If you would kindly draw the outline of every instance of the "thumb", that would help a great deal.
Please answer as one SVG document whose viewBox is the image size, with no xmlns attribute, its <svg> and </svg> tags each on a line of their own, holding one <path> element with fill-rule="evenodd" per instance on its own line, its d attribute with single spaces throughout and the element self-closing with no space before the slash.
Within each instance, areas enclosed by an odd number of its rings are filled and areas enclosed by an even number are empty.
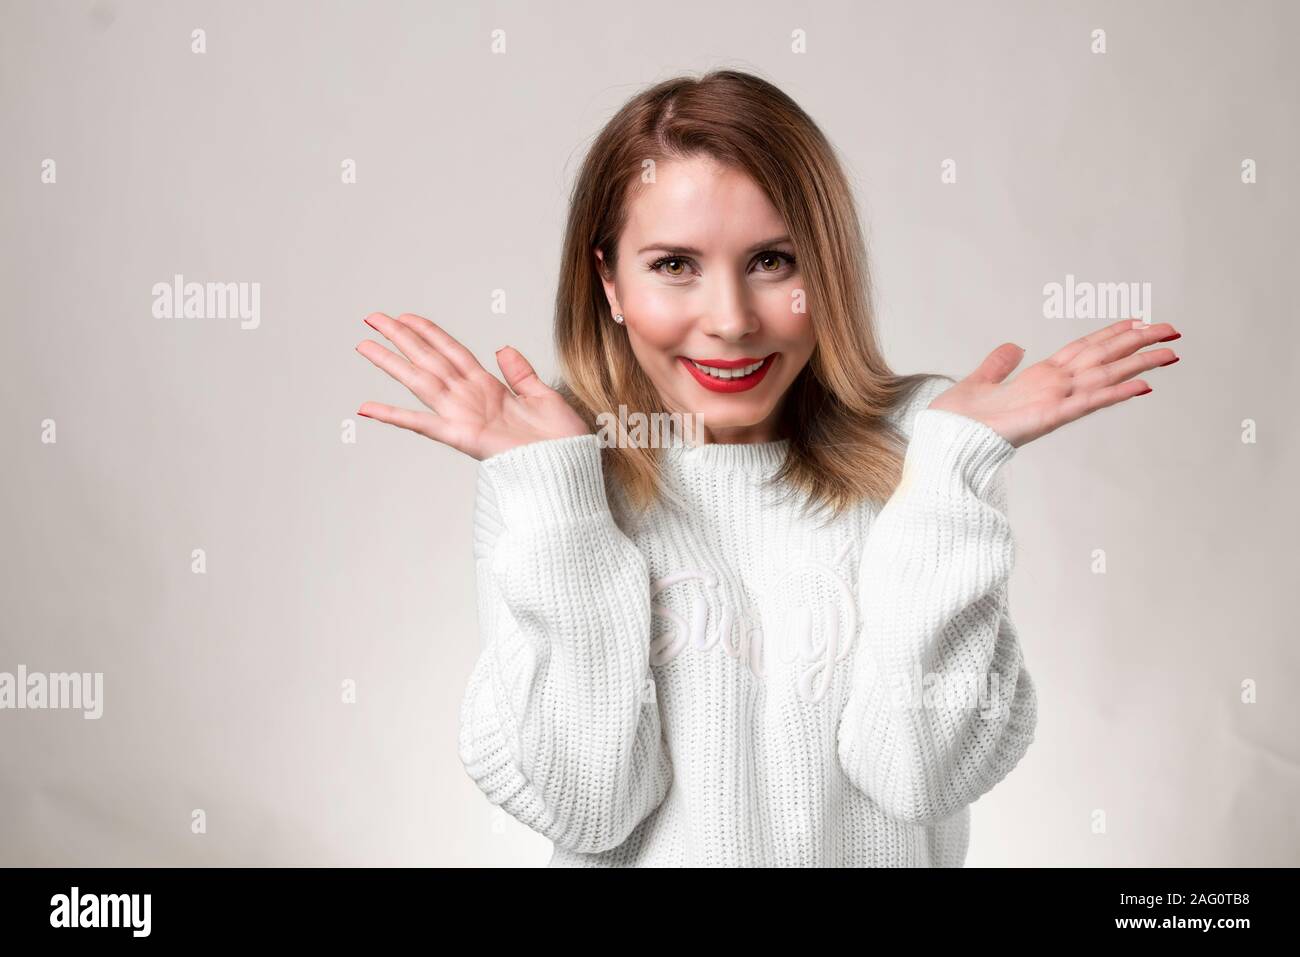
<svg viewBox="0 0 1300 957">
<path fill-rule="evenodd" d="M 1000 383 L 1019 365 L 1025 353 L 1023 349 L 1013 343 L 1006 342 L 990 353 L 977 369 L 972 373 L 971 378 L 981 381 L 993 383 Z"/>
<path fill-rule="evenodd" d="M 542 382 L 524 356 L 511 346 L 506 346 L 496 352 L 497 362 L 503 373 L 507 383 L 518 396 L 536 396 L 549 391 L 549 387 Z"/>
</svg>

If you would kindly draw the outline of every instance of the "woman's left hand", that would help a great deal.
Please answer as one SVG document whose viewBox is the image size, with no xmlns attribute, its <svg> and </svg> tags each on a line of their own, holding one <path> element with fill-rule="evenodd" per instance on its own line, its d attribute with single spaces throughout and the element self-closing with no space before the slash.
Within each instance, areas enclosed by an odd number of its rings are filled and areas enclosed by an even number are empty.
<svg viewBox="0 0 1300 957">
<path fill-rule="evenodd" d="M 1144 380 L 1131 378 L 1147 370 L 1178 361 L 1171 348 L 1136 352 L 1150 343 L 1176 340 L 1181 335 L 1168 323 L 1148 325 L 1139 320 L 1124 319 L 1072 342 L 1049 357 L 1026 368 L 1009 381 L 1004 381 L 1023 359 L 1024 350 L 1009 341 L 995 349 L 972 374 L 935 398 L 927 408 L 951 411 L 985 423 L 1017 448 L 1092 412 L 1153 390 Z"/>
</svg>

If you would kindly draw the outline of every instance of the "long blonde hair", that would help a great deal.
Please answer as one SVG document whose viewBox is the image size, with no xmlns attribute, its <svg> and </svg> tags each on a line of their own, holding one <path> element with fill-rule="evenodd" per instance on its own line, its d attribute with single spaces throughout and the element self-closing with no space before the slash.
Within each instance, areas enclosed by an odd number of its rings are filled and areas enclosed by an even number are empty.
<svg viewBox="0 0 1300 957">
<path fill-rule="evenodd" d="M 817 345 L 783 399 L 780 432 L 788 440 L 787 455 L 772 481 L 802 494 L 804 511 L 828 509 L 836 515 L 865 499 L 883 504 L 899 482 L 904 443 L 885 417 L 909 397 L 927 374 L 894 375 L 885 362 L 877 340 L 866 250 L 850 187 L 831 145 L 810 117 L 778 87 L 754 75 L 732 70 L 715 70 L 698 78 L 682 76 L 658 83 L 629 100 L 595 137 L 572 189 L 556 299 L 555 342 L 562 381 L 554 386 L 596 431 L 597 415 L 625 407 L 647 413 L 665 413 L 659 395 L 635 358 L 623 326 L 611 321 L 593 250 L 600 249 L 612 276 L 631 186 L 639 180 L 646 160 L 658 162 L 706 154 L 751 176 L 784 219 L 795 250 Z M 634 508 L 643 509 L 664 494 L 658 449 L 610 446 L 602 450 L 604 468 Z"/>
</svg>

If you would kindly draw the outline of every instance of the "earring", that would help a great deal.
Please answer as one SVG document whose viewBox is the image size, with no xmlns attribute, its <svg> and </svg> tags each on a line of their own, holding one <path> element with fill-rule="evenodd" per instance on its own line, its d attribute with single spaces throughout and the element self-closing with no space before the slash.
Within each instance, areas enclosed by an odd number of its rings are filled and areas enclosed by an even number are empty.
<svg viewBox="0 0 1300 957">
<path fill-rule="evenodd" d="M 624 324 L 624 318 L 622 314 L 614 314 L 613 318 L 616 323 L 620 324 Z"/>
</svg>

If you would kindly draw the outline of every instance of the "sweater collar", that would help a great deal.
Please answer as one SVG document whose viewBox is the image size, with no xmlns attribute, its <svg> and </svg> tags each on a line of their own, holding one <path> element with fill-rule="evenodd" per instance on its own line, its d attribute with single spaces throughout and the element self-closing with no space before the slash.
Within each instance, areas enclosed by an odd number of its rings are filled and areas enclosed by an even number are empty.
<svg viewBox="0 0 1300 957">
<path fill-rule="evenodd" d="M 761 443 L 707 443 L 693 446 L 683 445 L 671 446 L 664 450 L 665 460 L 681 466 L 696 467 L 714 470 L 741 470 L 749 472 L 774 473 L 784 461 L 789 447 L 789 440 L 785 438 Z"/>
</svg>

